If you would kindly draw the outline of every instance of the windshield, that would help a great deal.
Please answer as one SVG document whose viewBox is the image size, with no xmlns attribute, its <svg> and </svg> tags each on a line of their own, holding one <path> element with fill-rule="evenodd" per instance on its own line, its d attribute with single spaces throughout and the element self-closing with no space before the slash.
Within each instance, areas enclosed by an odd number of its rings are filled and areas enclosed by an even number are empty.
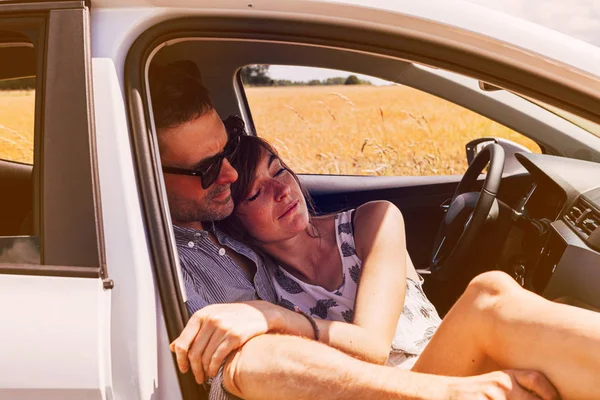
<svg viewBox="0 0 600 400">
<path fill-rule="evenodd" d="M 546 27 L 591 44 L 600 47 L 600 2 L 596 0 L 572 0 L 568 1 L 562 0 L 466 0 L 470 2 L 491 9 Z M 580 127 L 600 138 L 600 125 L 560 109 L 530 98 L 525 99 Z"/>
<path fill-rule="evenodd" d="M 568 1 L 562 0 L 467 0 L 467 1 L 517 17 L 560 32 L 570 36 L 600 47 L 600 2 L 596 0 L 572 0 Z"/>
<path fill-rule="evenodd" d="M 534 99 L 523 97 L 525 99 L 545 109 L 566 120 L 600 138 L 600 125 L 583 118 L 561 109 L 539 101 Z"/>
</svg>

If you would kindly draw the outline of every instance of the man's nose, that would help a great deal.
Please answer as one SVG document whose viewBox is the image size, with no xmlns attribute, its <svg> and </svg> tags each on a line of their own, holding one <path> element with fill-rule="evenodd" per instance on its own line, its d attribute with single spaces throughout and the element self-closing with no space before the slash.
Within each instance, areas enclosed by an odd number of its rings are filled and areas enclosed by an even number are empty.
<svg viewBox="0 0 600 400">
<path fill-rule="evenodd" d="M 225 157 L 222 162 L 221 169 L 219 173 L 218 177 L 216 181 L 217 184 L 230 184 L 236 181 L 238 177 L 238 173 L 237 172 Z"/>
</svg>

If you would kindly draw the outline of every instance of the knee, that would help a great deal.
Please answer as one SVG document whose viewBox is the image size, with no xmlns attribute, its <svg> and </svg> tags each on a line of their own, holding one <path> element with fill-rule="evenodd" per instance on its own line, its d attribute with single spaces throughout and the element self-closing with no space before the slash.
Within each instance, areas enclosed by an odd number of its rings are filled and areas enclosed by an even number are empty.
<svg viewBox="0 0 600 400">
<path fill-rule="evenodd" d="M 467 287 L 464 295 L 475 308 L 479 311 L 491 311 L 498 308 L 498 305 L 515 294 L 515 290 L 519 288 L 518 284 L 506 273 L 499 271 L 490 271 L 479 275 L 472 280 Z"/>
<path fill-rule="evenodd" d="M 489 271 L 476 276 L 469 284 L 467 290 L 473 290 L 491 295 L 500 295 L 512 290 L 518 284 L 509 275 L 501 271 Z"/>
</svg>

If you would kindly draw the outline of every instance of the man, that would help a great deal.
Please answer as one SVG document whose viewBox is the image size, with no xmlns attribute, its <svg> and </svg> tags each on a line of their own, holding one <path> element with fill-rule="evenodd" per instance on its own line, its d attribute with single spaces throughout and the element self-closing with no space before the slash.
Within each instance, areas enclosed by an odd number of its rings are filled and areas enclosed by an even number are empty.
<svg viewBox="0 0 600 400">
<path fill-rule="evenodd" d="M 150 78 L 153 107 L 165 182 L 184 281 L 189 300 L 187 306 L 192 317 L 181 336 L 173 343 L 172 350 L 176 352 L 179 367 L 184 373 L 191 369 L 198 383 L 205 382 L 208 361 L 201 357 L 202 349 L 207 346 L 207 337 L 197 334 L 204 320 L 197 311 L 207 307 L 228 307 L 223 303 L 246 302 L 259 299 L 272 302 L 276 299 L 269 277 L 269 265 L 252 250 L 215 229 L 212 222 L 226 217 L 234 210 L 229 187 L 237 178 L 237 173 L 226 160 L 235 150 L 235 137 L 230 137 L 211 103 L 207 90 L 202 86 L 198 69 L 191 61 L 181 61 L 161 68 L 153 67 Z M 456 378 L 422 374 L 366 363 L 315 341 L 295 336 L 266 334 L 251 339 L 229 358 L 211 384 L 210 398 L 240 398 L 331 399 L 345 398 L 476 399 L 538 399 L 534 392 L 544 399 L 555 398 L 556 392 L 542 375 L 532 371 L 506 371 L 466 378 Z M 306 318 L 308 332 L 312 329 Z"/>
</svg>

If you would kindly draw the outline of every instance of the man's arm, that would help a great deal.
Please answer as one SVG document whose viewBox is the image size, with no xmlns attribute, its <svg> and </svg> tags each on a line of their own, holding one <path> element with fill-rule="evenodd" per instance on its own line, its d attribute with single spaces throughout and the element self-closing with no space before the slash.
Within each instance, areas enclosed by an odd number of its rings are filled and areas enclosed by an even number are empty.
<svg viewBox="0 0 600 400">
<path fill-rule="evenodd" d="M 224 368 L 223 384 L 230 393 L 245 399 L 273 399 L 277 398 L 298 400 L 331 399 L 391 399 L 396 394 L 397 398 L 414 399 L 447 399 L 447 383 L 435 385 L 418 378 L 427 376 L 416 373 L 409 377 L 405 371 L 382 367 L 357 360 L 318 342 L 285 335 L 261 335 L 249 341 L 227 361 Z M 401 392 L 405 397 L 398 397 Z M 441 378 L 442 382 L 449 378 Z"/>
<path fill-rule="evenodd" d="M 253 338 L 227 360 L 223 374 L 223 384 L 230 393 L 245 399 L 290 399 L 299 400 L 332 399 L 422 399 L 435 400 L 462 399 L 466 400 L 483 398 L 496 400 L 505 399 L 533 400 L 538 399 L 558 399 L 556 391 L 541 374 L 528 371 L 513 371 L 499 372 L 467 378 L 458 378 L 430 375 L 366 363 L 348 356 L 341 352 L 317 342 L 293 336 L 267 334 Z"/>
</svg>

